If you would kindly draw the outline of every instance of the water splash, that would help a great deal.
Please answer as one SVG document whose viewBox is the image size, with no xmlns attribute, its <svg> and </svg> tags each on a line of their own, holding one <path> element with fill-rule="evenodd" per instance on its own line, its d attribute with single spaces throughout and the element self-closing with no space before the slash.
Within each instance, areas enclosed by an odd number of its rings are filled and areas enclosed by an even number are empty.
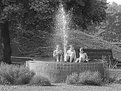
<svg viewBox="0 0 121 91">
<path fill-rule="evenodd" d="M 64 61 L 66 61 L 66 53 L 68 41 L 68 34 L 69 26 L 68 28 L 69 22 L 69 14 L 66 13 L 64 8 L 62 4 L 60 4 L 58 11 L 56 15 L 56 33 L 59 39 L 61 39 L 62 45 L 63 45 L 64 57 Z"/>
</svg>

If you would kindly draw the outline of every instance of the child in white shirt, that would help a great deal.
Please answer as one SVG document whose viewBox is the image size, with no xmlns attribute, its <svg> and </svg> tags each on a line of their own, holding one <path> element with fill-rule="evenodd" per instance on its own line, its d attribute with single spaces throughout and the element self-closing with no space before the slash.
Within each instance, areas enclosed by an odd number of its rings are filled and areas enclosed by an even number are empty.
<svg viewBox="0 0 121 91">
<path fill-rule="evenodd" d="M 66 61 L 73 62 L 76 60 L 76 53 L 73 46 L 71 44 L 69 50 L 67 50 L 66 58 L 68 60 Z"/>
</svg>

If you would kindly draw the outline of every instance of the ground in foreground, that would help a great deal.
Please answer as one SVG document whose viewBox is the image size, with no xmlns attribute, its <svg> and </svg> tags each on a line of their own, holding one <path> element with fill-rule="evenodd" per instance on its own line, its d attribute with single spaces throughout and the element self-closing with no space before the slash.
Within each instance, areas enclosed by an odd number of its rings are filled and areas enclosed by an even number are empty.
<svg viewBox="0 0 121 91">
<path fill-rule="evenodd" d="M 103 86 L 77 86 L 62 84 L 63 83 L 59 84 L 54 84 L 54 86 L 6 86 L 0 85 L 0 91 L 120 91 L 121 89 L 121 85 L 119 84 L 114 84 Z"/>
</svg>

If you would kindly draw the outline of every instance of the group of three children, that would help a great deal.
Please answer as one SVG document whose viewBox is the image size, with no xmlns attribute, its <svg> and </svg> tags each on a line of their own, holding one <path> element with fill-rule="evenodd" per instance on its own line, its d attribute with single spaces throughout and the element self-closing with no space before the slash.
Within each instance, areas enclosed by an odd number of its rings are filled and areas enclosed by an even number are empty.
<svg viewBox="0 0 121 91">
<path fill-rule="evenodd" d="M 76 58 L 76 52 L 73 46 L 71 45 L 70 45 L 68 50 L 67 50 L 65 55 L 64 56 L 65 56 L 65 60 L 63 61 L 70 62 L 79 62 L 80 63 L 81 62 L 88 61 L 88 57 L 86 53 L 84 53 L 83 48 L 80 48 L 79 57 L 80 58 Z M 55 61 L 59 62 L 63 60 L 63 53 L 62 50 L 61 50 L 59 45 L 57 45 L 56 48 L 57 49 L 53 51 L 53 57 L 57 60 Z"/>
</svg>

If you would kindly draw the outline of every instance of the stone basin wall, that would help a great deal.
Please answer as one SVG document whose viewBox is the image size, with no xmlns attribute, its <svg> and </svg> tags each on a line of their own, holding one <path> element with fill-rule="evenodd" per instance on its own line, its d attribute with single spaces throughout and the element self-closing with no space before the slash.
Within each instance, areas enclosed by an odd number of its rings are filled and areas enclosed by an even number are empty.
<svg viewBox="0 0 121 91">
<path fill-rule="evenodd" d="M 57 62 L 50 62 L 44 61 L 46 62 L 42 61 L 27 61 L 26 64 L 27 67 L 31 70 L 35 72 L 38 77 L 39 75 L 42 76 L 46 77 L 52 82 L 64 82 L 66 80 L 67 76 L 75 72 L 78 73 L 86 71 L 90 71 L 89 70 L 93 72 L 96 71 L 100 72 L 103 77 L 104 75 L 104 69 L 105 71 L 104 63 L 102 62 L 97 62 L 81 63 L 73 63 Z"/>
</svg>

